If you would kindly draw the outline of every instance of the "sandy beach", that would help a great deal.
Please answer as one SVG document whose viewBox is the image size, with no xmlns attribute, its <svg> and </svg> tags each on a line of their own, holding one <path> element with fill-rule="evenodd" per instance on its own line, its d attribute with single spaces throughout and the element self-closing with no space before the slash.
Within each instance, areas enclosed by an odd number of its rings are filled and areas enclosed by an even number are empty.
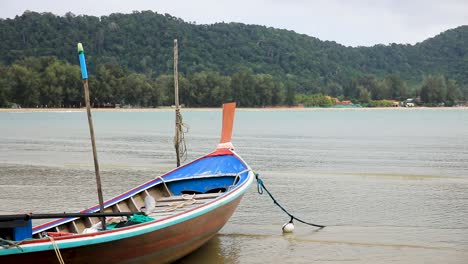
<svg viewBox="0 0 468 264">
<path fill-rule="evenodd" d="M 379 110 L 400 111 L 423 110 L 468 110 L 468 107 L 464 106 L 460 107 L 371 107 L 349 108 L 322 108 L 318 107 L 314 108 L 296 107 L 276 107 L 254 108 L 245 108 L 239 107 L 236 109 L 243 111 L 315 111 L 329 110 L 346 111 L 358 111 Z M 0 108 L 0 112 L 71 112 L 85 112 L 87 108 Z M 92 108 L 92 112 L 161 112 L 174 111 L 174 108 L 170 107 L 161 107 L 159 108 Z M 205 111 L 222 110 L 222 108 L 208 108 L 181 108 L 182 111 Z"/>
</svg>

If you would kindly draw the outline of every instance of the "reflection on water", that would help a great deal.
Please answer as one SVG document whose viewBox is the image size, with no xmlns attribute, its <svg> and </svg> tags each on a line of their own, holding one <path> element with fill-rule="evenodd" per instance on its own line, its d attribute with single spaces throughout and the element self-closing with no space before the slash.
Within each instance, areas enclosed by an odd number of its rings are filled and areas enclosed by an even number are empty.
<svg viewBox="0 0 468 264">
<path fill-rule="evenodd" d="M 237 112 L 233 141 L 236 149 L 262 178 L 265 184 L 281 205 L 294 215 L 308 222 L 327 225 L 323 230 L 297 223 L 294 234 L 282 235 L 281 226 L 290 219 L 272 201 L 267 195 L 260 196 L 253 186 L 246 194 L 238 209 L 226 226 L 207 244 L 177 263 L 459 263 L 465 263 L 468 258 L 468 151 L 468 120 L 466 111 L 460 110 L 372 111 L 249 111 L 241 110 Z M 80 211 L 97 203 L 93 163 L 85 113 L 0 113 L 0 213 Z M 172 144 L 173 112 L 143 112 L 112 113 L 98 112 L 93 114 L 104 197 L 110 198 L 175 167 L 174 151 Z M 184 119 L 190 126 L 190 132 L 186 135 L 189 160 L 213 150 L 219 138 L 221 110 L 184 112 Z"/>
<path fill-rule="evenodd" d="M 223 241 L 236 241 L 241 253 L 236 260 L 239 263 L 340 263 L 344 262 L 349 263 L 463 263 L 468 255 L 462 251 L 458 251 L 447 246 L 429 247 L 407 244 L 401 244 L 396 241 L 392 242 L 394 232 L 405 231 L 396 229 L 376 232 L 375 228 L 347 227 L 336 228 L 330 227 L 316 233 L 301 232 L 284 235 L 236 235 L 220 236 Z M 386 235 L 383 239 L 388 241 L 382 242 L 379 235 Z M 398 235 L 402 239 L 409 237 L 402 234 Z"/>
<path fill-rule="evenodd" d="M 207 243 L 197 250 L 189 255 L 179 260 L 175 263 L 179 264 L 200 263 L 208 264 L 231 263 L 238 263 L 239 253 L 241 248 L 240 245 L 229 245 L 226 241 L 222 241 L 219 235 L 216 235 Z"/>
</svg>

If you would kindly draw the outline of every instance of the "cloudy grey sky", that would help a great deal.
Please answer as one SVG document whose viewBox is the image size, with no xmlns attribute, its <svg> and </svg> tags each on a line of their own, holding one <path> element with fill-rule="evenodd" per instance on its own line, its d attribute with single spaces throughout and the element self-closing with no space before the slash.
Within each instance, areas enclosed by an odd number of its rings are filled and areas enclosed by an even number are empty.
<svg viewBox="0 0 468 264">
<path fill-rule="evenodd" d="M 413 44 L 434 36 L 445 30 L 468 24 L 468 0 L 229 0 L 173 0 L 83 0 L 79 1 L 59 0 L 0 0 L 0 18 L 13 18 L 27 10 L 41 12 L 51 12 L 58 15 L 64 15 L 68 10 L 77 15 L 83 14 L 99 16 L 114 13 L 130 13 L 134 11 L 151 10 L 162 14 L 167 13 L 187 21 L 194 22 L 198 24 L 209 24 L 217 22 L 239 22 L 249 24 L 255 24 L 290 30 L 325 40 L 335 41 L 348 46 L 367 46 L 392 43 Z"/>
</svg>

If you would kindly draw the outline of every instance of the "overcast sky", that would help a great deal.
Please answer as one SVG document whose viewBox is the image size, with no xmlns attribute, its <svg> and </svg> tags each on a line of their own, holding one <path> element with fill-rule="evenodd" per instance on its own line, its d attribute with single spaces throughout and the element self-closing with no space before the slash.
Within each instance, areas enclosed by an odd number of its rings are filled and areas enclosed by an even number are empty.
<svg viewBox="0 0 468 264">
<path fill-rule="evenodd" d="M 188 22 L 195 22 L 199 24 L 209 24 L 217 22 L 239 22 L 247 24 L 255 24 L 290 30 L 325 40 L 335 41 L 346 46 L 371 46 L 377 44 L 399 43 L 404 44 L 415 44 L 449 29 L 468 24 L 468 0 L 308 0 L 190 0 L 85 0 L 78 1 L 61 0 L 0 0 L 0 18 L 13 18 L 27 10 L 41 12 L 51 12 L 60 16 L 70 11 L 77 15 L 83 14 L 97 16 L 108 15 L 112 13 L 130 13 L 134 11 L 151 10 L 162 14 L 167 13 L 180 18 Z"/>
</svg>

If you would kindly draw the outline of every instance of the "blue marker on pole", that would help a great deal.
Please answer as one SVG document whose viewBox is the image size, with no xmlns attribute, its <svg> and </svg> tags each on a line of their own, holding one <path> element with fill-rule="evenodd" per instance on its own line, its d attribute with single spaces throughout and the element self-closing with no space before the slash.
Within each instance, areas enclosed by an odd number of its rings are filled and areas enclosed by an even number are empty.
<svg viewBox="0 0 468 264">
<path fill-rule="evenodd" d="M 80 64 L 81 68 L 82 78 L 84 80 L 88 79 L 88 76 L 87 71 L 85 58 L 84 51 L 82 43 L 78 43 L 78 51 Z"/>
</svg>

